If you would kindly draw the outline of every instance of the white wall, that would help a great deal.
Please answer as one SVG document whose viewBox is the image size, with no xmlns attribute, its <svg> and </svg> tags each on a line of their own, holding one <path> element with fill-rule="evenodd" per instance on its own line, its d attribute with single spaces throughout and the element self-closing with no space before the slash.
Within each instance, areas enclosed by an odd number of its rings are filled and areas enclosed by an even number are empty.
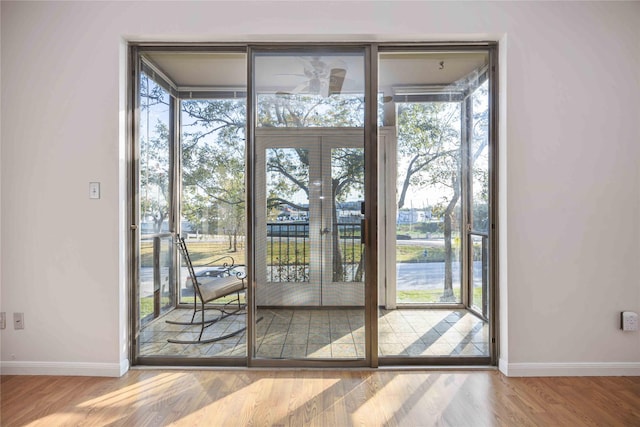
<svg viewBox="0 0 640 427">
<path fill-rule="evenodd" d="M 292 34 L 295 40 L 461 40 L 492 39 L 501 41 L 501 183 L 501 301 L 502 347 L 501 368 L 513 375 L 550 374 L 640 374 L 640 334 L 618 331 L 619 311 L 640 309 L 639 263 L 640 259 L 640 177 L 638 172 L 640 131 L 640 3 L 412 2 L 236 2 L 42 3 L 1 2 L 1 263 L 1 311 L 25 313 L 25 330 L 3 330 L 1 354 L 3 372 L 100 374 L 117 375 L 126 368 L 124 133 L 124 40 L 187 41 L 288 40 Z M 88 182 L 102 182 L 102 199 L 88 200 Z"/>
</svg>

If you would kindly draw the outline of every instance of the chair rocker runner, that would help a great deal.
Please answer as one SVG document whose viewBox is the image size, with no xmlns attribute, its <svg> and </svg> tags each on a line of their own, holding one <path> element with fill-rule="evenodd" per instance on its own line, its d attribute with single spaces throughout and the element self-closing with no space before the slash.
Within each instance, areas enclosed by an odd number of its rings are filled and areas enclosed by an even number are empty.
<svg viewBox="0 0 640 427">
<path fill-rule="evenodd" d="M 226 339 L 239 334 L 245 330 L 246 326 L 229 333 L 211 338 L 203 339 L 204 330 L 223 319 L 232 316 L 246 313 L 246 306 L 240 302 L 240 293 L 246 290 L 245 278 L 239 273 L 233 273 L 234 261 L 230 256 L 220 258 L 209 264 L 213 264 L 228 258 L 231 262 L 224 262 L 221 276 L 213 277 L 198 277 L 195 273 L 184 238 L 180 237 L 176 242 L 187 267 L 194 291 L 194 309 L 191 322 L 165 321 L 170 324 L 183 325 L 200 325 L 200 332 L 197 340 L 186 340 L 168 339 L 169 343 L 188 344 L 197 344 L 214 342 Z M 206 306 L 206 304 L 234 293 L 237 297 L 221 306 Z M 210 309 L 220 310 L 220 315 L 212 319 L 205 319 L 205 311 Z M 227 307 L 237 302 L 237 308 L 232 311 L 227 311 Z M 195 318 L 200 311 L 200 319 Z"/>
</svg>

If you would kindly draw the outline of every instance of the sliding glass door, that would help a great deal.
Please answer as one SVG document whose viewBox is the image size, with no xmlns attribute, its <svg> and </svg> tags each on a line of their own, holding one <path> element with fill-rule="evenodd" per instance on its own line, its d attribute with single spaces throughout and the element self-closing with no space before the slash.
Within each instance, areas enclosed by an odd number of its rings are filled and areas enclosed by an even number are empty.
<svg viewBox="0 0 640 427">
<path fill-rule="evenodd" d="M 393 136 L 380 145 L 385 155 L 382 175 L 387 175 L 386 186 L 386 272 L 384 284 L 385 301 L 379 312 L 379 354 L 391 360 L 402 358 L 459 358 L 489 360 L 492 325 L 489 319 L 489 312 L 490 195 L 493 190 L 489 175 L 490 100 L 489 90 L 493 83 L 490 76 L 491 52 L 486 49 L 454 50 L 415 50 L 389 49 L 380 53 L 379 91 L 384 107 L 383 123 Z"/>
<path fill-rule="evenodd" d="M 157 78 L 151 70 L 144 66 L 139 75 L 138 83 L 139 91 L 139 139 L 137 168 L 139 177 L 137 188 L 138 199 L 137 222 L 139 233 L 137 251 L 140 257 L 138 267 L 139 286 L 137 288 L 136 309 L 138 313 L 139 326 L 145 325 L 172 310 L 176 302 L 173 240 L 170 231 L 175 209 L 173 198 L 174 147 L 172 143 L 174 117 L 175 99 L 162 79 Z"/>
<path fill-rule="evenodd" d="M 246 56 L 245 52 L 221 51 L 200 52 L 150 49 L 137 56 L 139 79 L 135 96 L 137 108 L 136 143 L 133 148 L 135 186 L 133 231 L 138 275 L 133 291 L 138 306 L 133 324 L 135 349 L 132 359 L 138 363 L 177 363 L 197 359 L 229 364 L 243 363 L 247 356 L 246 333 L 239 333 L 221 340 L 215 338 L 246 329 L 246 295 L 242 291 L 239 296 L 240 310 L 232 316 L 225 316 L 226 306 L 236 295 L 219 298 L 206 305 L 205 327 L 200 337 L 199 295 L 184 258 L 177 251 L 176 241 L 182 238 L 189 253 L 196 281 L 204 283 L 214 278 L 233 275 L 246 280 L 245 232 L 246 228 L 245 160 L 246 152 Z M 222 313 L 219 321 L 211 322 Z"/>
<path fill-rule="evenodd" d="M 254 301 L 256 334 L 253 358 L 256 363 L 277 359 L 305 361 L 360 360 L 365 359 L 365 282 L 364 273 L 366 258 L 362 241 L 365 197 L 364 186 L 365 63 L 363 50 L 323 49 L 319 50 L 297 50 L 253 52 L 254 91 L 251 96 L 255 107 L 254 140 L 255 171 L 253 191 L 255 203 L 254 243 L 255 279 Z"/>
</svg>

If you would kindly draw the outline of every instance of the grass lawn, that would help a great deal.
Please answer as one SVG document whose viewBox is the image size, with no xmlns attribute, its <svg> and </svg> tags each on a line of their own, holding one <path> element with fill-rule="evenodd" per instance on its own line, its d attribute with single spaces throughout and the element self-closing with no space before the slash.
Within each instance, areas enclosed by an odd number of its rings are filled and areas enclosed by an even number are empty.
<svg viewBox="0 0 640 427">
<path fill-rule="evenodd" d="M 243 248 L 236 252 L 230 251 L 228 242 L 196 241 L 187 241 L 188 249 L 195 267 L 210 265 L 221 265 L 225 262 L 230 262 L 229 257 L 233 257 L 235 265 L 245 265 L 245 252 Z M 402 263 L 429 262 L 444 262 L 444 247 L 425 244 L 423 245 L 397 245 L 397 262 Z M 288 242 L 280 241 L 267 246 L 267 257 L 277 257 L 286 263 L 285 258 L 292 261 L 302 262 L 308 265 L 310 256 L 309 242 Z M 439 303 L 442 292 L 442 288 L 433 290 L 398 290 L 397 295 L 398 303 Z M 144 244 L 141 248 L 141 263 L 143 267 L 152 267 L 153 248 L 152 244 Z M 141 319 L 153 312 L 153 297 L 146 297 L 140 299 L 140 311 Z M 482 288 L 474 288 L 474 301 L 481 301 Z M 193 302 L 193 297 L 183 297 L 180 302 L 187 303 Z M 168 253 L 166 244 L 162 247 L 164 256 Z M 460 300 L 460 290 L 458 289 L 453 292 Z M 163 299 L 162 304 L 166 304 L 170 301 Z M 355 257 L 359 258 L 360 254 L 356 252 Z M 228 257 L 219 261 L 222 257 Z"/>
<path fill-rule="evenodd" d="M 443 289 L 434 289 L 432 290 L 405 290 L 407 291 L 398 290 L 396 298 L 398 303 L 439 303 L 443 292 Z M 476 286 L 473 291 L 473 300 L 477 302 L 482 300 L 482 288 Z M 454 289 L 454 294 L 459 302 L 460 300 L 460 289 Z"/>
<path fill-rule="evenodd" d="M 236 265 L 241 265 L 245 264 L 245 253 L 243 249 L 236 252 L 230 250 L 228 242 L 194 241 L 187 241 L 187 247 L 194 266 L 210 265 L 221 265 L 225 262 L 229 262 L 228 258 L 212 264 L 221 257 L 232 256 Z M 151 243 L 141 245 L 141 267 L 152 267 L 153 263 L 153 247 Z M 162 255 L 168 256 L 168 252 L 164 246 Z M 169 264 L 164 262 L 161 259 L 161 264 Z"/>
</svg>

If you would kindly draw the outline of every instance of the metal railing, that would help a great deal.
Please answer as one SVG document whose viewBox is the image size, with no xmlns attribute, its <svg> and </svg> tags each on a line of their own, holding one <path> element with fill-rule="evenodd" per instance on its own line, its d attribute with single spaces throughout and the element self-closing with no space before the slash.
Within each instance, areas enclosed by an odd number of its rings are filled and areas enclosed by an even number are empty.
<svg viewBox="0 0 640 427">
<path fill-rule="evenodd" d="M 173 307 L 175 298 L 173 274 L 173 235 L 169 233 L 150 233 L 141 235 L 140 244 L 139 289 L 140 319 L 143 324 L 156 318 Z"/>
<path fill-rule="evenodd" d="M 488 234 L 477 232 L 469 232 L 472 248 L 472 266 L 480 261 L 480 268 L 477 272 L 475 268 L 471 268 L 471 295 L 473 299 L 474 294 L 473 290 L 479 278 L 481 288 L 480 301 L 472 300 L 472 305 L 479 309 L 483 316 L 488 317 L 489 313 L 489 292 L 488 263 L 489 259 L 488 242 Z"/>
<path fill-rule="evenodd" d="M 288 223 L 275 222 L 267 224 L 267 282 L 309 282 L 311 246 L 308 222 L 292 222 Z M 333 244 L 334 267 L 333 280 L 343 282 L 362 281 L 363 267 L 361 263 L 364 247 L 361 243 L 361 223 L 346 222 L 334 223 L 333 233 L 338 233 L 338 239 L 332 238 L 324 244 Z M 322 251 L 327 254 L 330 251 Z"/>
<path fill-rule="evenodd" d="M 294 223 L 267 223 L 267 282 L 309 282 L 309 263 L 310 251 L 309 228 L 308 222 L 298 222 Z"/>
</svg>

